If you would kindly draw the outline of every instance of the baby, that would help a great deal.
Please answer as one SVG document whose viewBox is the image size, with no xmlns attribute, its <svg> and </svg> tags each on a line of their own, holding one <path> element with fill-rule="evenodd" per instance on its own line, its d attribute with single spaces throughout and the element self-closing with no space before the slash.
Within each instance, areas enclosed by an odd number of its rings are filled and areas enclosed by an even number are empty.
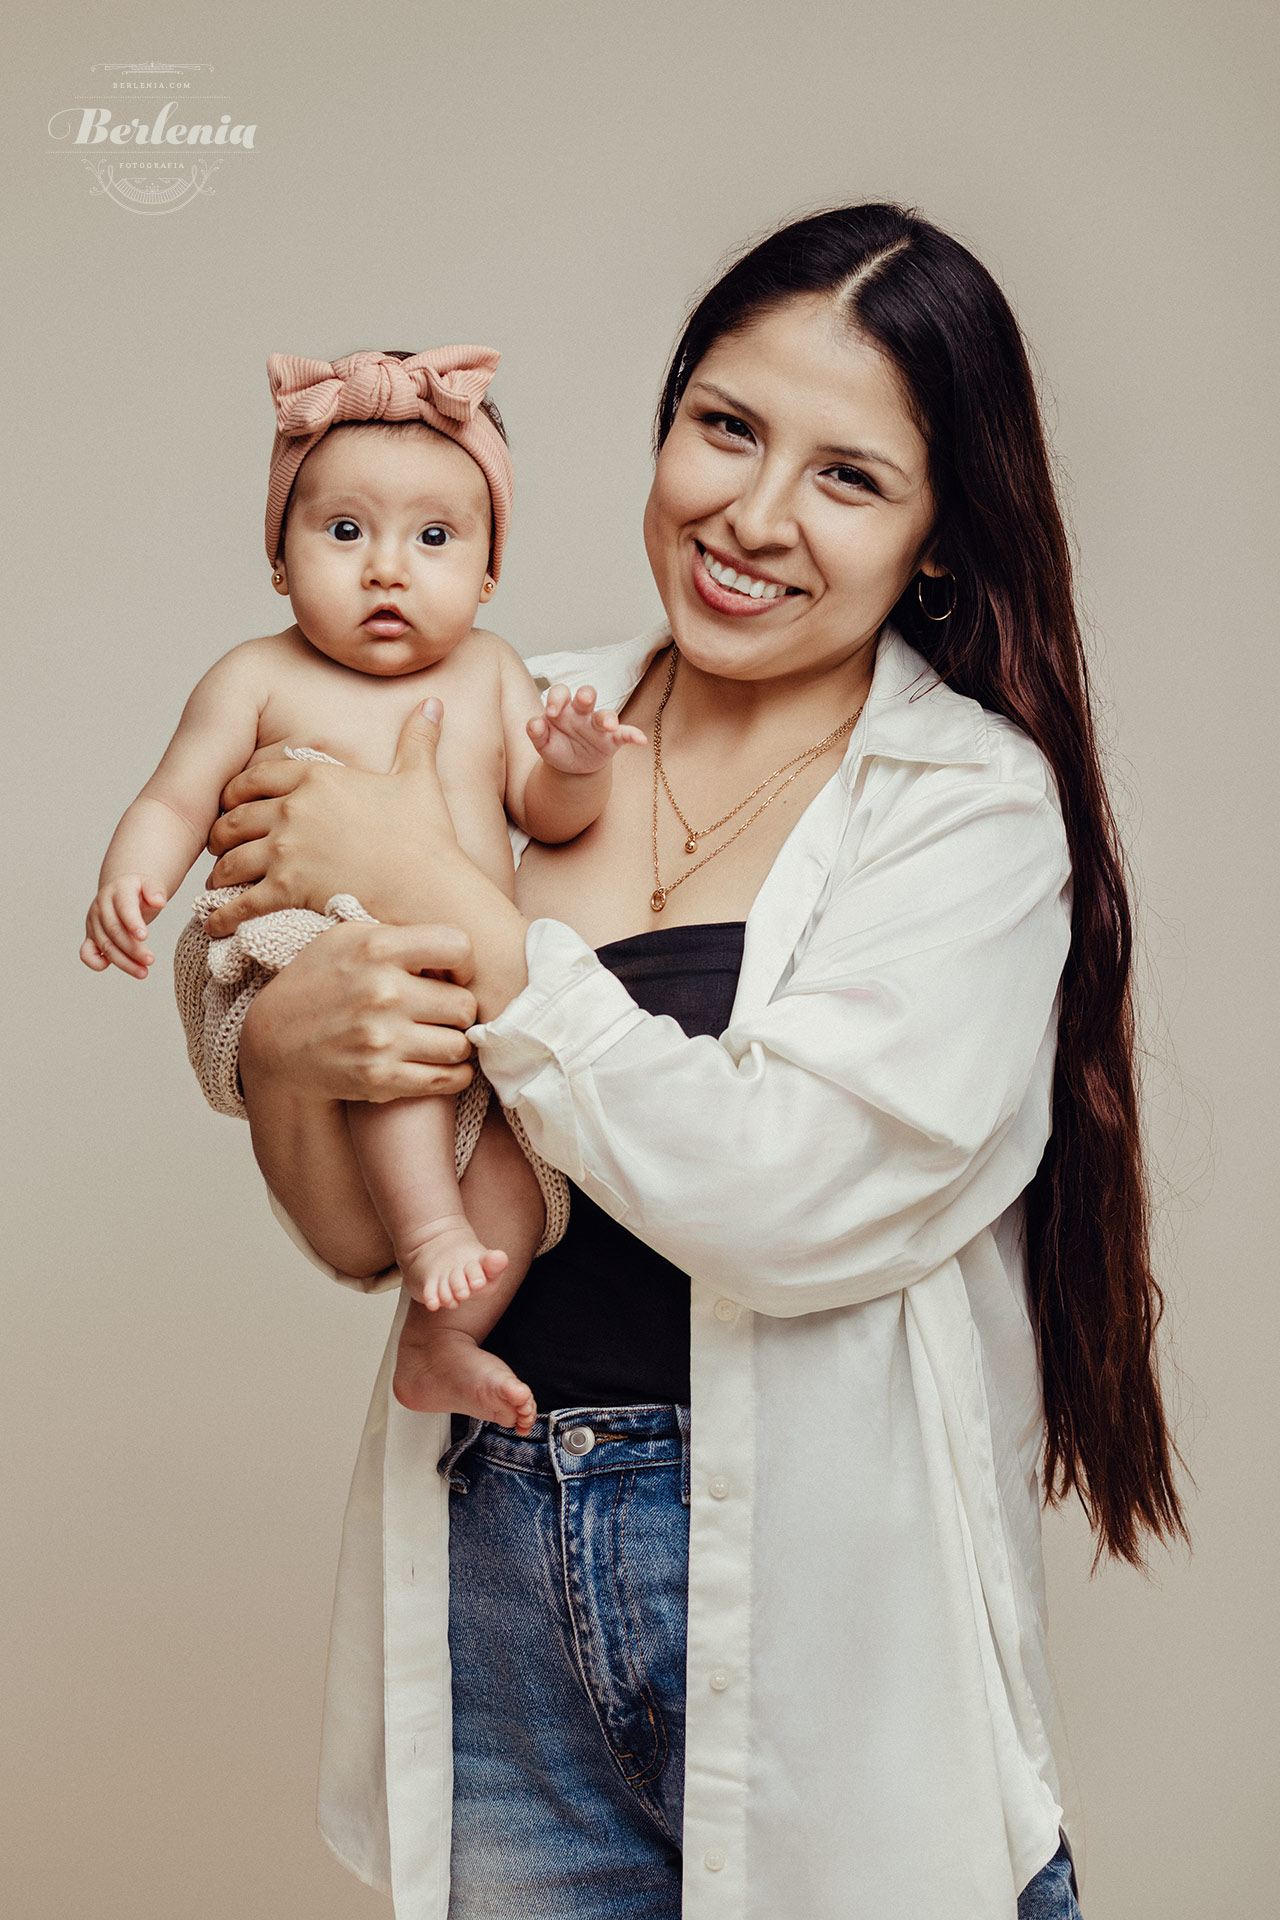
<svg viewBox="0 0 1280 1920">
<path fill-rule="evenodd" d="M 194 689 L 159 767 L 126 811 L 108 846 L 80 955 L 88 967 L 146 978 L 153 960 L 145 931 L 204 848 L 228 780 L 254 760 L 291 754 L 387 772 L 405 719 L 430 694 L 447 712 L 437 765 L 460 845 L 510 898 L 515 876 L 507 817 L 532 837 L 552 844 L 574 838 L 599 816 L 609 792 L 611 758 L 622 744 L 645 744 L 645 735 L 595 707 L 594 690 L 551 688 L 544 705 L 519 655 L 474 620 L 496 587 L 510 516 L 512 469 L 501 420 L 485 393 L 500 356 L 484 347 L 447 347 L 414 356 L 362 351 L 330 364 L 274 354 L 267 365 L 278 418 L 268 489 L 266 544 L 276 590 L 290 599 L 295 623 L 273 636 L 246 641 L 219 660 Z M 503 1362 L 479 1347 L 521 1280 L 503 1249 L 484 1246 L 467 1221 L 455 1167 L 455 1101 L 427 1098 L 346 1107 L 355 1151 L 403 1275 L 420 1290 L 426 1309 L 451 1308 L 447 1325 L 431 1322 L 415 1301 L 405 1331 L 396 1391 L 418 1408 L 463 1412 L 528 1431 L 537 1413 L 530 1393 Z M 278 915 L 256 922 L 309 920 L 317 932 L 333 922 L 316 915 Z M 513 1217 L 530 1196 L 512 1193 Z"/>
</svg>

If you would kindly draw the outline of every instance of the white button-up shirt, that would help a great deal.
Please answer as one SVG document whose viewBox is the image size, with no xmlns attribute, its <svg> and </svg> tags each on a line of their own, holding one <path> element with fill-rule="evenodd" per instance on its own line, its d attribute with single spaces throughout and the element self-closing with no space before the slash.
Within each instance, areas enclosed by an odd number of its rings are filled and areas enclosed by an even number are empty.
<svg viewBox="0 0 1280 1920">
<path fill-rule="evenodd" d="M 1057 1850 L 1064 1759 L 1046 1653 L 1037 1469 L 1044 1426 L 1034 1339 L 1026 1310 L 1020 1200 L 1048 1140 L 1059 981 L 1070 935 L 1069 860 L 1054 783 L 1039 750 L 1016 727 L 941 684 L 897 634 L 884 632 L 868 701 L 838 770 L 800 816 L 752 905 L 732 1022 L 722 1038 L 686 1037 L 672 1018 L 645 1013 L 576 933 L 549 919 L 528 930 L 528 988 L 470 1036 L 503 1103 L 517 1108 L 537 1148 L 615 1218 L 691 1276 L 692 1479 L 683 1914 L 696 1920 L 1013 1920 L 1017 1892 Z M 398 1316 L 364 1433 L 346 1515 L 328 1673 L 320 1796 L 321 1830 L 354 1872 L 394 1893 L 397 1920 L 444 1920 L 448 1910 L 451 1785 L 447 1487 L 436 1473 L 449 1419 L 404 1411 L 389 1392 Z M 530 662 L 549 679 L 594 684 L 603 706 L 621 706 L 670 632 L 664 626 L 634 644 Z"/>
</svg>

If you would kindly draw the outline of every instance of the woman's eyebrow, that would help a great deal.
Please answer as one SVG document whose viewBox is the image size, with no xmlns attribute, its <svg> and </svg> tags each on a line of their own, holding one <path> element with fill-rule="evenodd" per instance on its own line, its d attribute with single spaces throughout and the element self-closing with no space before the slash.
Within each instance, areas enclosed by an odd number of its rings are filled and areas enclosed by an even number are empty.
<svg viewBox="0 0 1280 1920">
<path fill-rule="evenodd" d="M 828 445 L 819 450 L 825 455 L 853 464 L 876 464 L 888 468 L 909 484 L 911 477 L 901 466 L 885 454 L 869 448 L 862 449 Z M 724 390 L 709 381 L 701 380 L 690 383 L 717 397 L 727 408 L 749 421 L 756 417 L 753 411 Z"/>
</svg>

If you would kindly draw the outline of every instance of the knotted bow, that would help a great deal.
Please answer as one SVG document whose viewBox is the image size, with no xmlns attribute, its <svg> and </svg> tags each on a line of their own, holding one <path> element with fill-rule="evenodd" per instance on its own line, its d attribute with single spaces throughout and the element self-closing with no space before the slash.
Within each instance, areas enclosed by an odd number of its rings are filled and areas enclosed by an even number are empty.
<svg viewBox="0 0 1280 1920">
<path fill-rule="evenodd" d="M 322 433 L 339 421 L 354 421 L 430 419 L 433 411 L 459 424 L 473 420 L 499 362 L 499 353 L 481 346 L 438 348 L 403 361 L 380 352 L 356 352 L 331 363 L 282 355 L 269 356 L 268 371 L 280 434 L 294 439 Z"/>
<path fill-rule="evenodd" d="M 472 345 L 438 347 L 402 360 L 385 352 L 361 351 L 330 362 L 274 353 L 268 360 L 268 372 L 278 425 L 271 457 L 265 532 L 269 560 L 276 564 L 290 491 L 302 461 L 330 428 L 341 423 L 420 421 L 455 440 L 480 465 L 489 487 L 492 508 L 491 575 L 497 579 L 510 516 L 513 471 L 504 436 L 480 406 L 501 357 L 495 349 Z"/>
</svg>

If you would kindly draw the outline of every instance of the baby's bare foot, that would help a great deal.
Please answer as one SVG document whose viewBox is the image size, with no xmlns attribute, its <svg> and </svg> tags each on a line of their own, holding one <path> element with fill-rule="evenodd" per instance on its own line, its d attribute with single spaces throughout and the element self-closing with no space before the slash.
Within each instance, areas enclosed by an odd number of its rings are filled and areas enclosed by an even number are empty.
<svg viewBox="0 0 1280 1920">
<path fill-rule="evenodd" d="M 413 1411 L 457 1412 L 509 1427 L 521 1435 L 528 1434 L 538 1414 L 532 1394 L 503 1360 L 479 1347 L 472 1335 L 438 1322 L 425 1325 L 410 1323 L 402 1331 L 392 1388 L 399 1403 Z"/>
<path fill-rule="evenodd" d="M 397 1248 L 398 1261 L 404 1281 L 429 1311 L 460 1304 L 504 1271 L 509 1262 L 506 1252 L 485 1248 L 461 1213 L 434 1220 L 407 1243 Z"/>
</svg>

